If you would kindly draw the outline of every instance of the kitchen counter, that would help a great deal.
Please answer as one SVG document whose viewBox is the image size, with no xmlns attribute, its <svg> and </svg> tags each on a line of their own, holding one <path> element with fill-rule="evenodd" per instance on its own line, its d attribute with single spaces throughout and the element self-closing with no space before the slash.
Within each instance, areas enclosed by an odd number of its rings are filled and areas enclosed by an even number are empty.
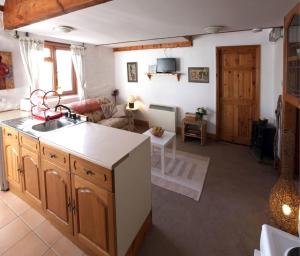
<svg viewBox="0 0 300 256">
<path fill-rule="evenodd" d="M 101 125 L 87 122 L 64 127 L 48 132 L 39 132 L 31 130 L 31 126 L 42 122 L 30 117 L 30 112 L 15 110 L 0 113 L 0 122 L 5 125 L 15 128 L 19 131 L 39 139 L 40 141 L 56 147 L 82 158 L 111 170 L 134 149 L 148 139 L 147 136 Z"/>
<path fill-rule="evenodd" d="M 101 125 L 88 122 L 56 130 L 51 132 L 45 133 L 40 137 L 40 141 L 56 147 L 82 158 L 111 170 L 134 149 L 145 141 L 149 139 L 147 136 Z"/>
<path fill-rule="evenodd" d="M 18 110 L 12 110 L 8 111 L 0 112 L 0 121 L 3 121 L 17 118 L 26 117 L 30 116 L 31 114 L 30 112 Z"/>
</svg>

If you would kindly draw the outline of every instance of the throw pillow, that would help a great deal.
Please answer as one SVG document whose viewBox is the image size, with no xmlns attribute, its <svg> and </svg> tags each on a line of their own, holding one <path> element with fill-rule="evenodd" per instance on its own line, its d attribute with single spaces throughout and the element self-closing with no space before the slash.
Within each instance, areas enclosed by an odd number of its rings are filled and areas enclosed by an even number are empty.
<svg viewBox="0 0 300 256">
<path fill-rule="evenodd" d="M 101 107 L 102 111 L 104 115 L 105 119 L 107 119 L 111 117 L 112 117 L 114 109 L 114 105 L 113 103 L 110 103 L 106 104 L 102 104 Z"/>
<path fill-rule="evenodd" d="M 93 121 L 97 123 L 97 122 L 101 121 L 104 117 L 103 112 L 100 110 L 96 110 L 98 111 L 95 111 L 92 113 L 93 117 Z"/>
<path fill-rule="evenodd" d="M 114 114 L 111 116 L 114 118 L 126 117 L 126 104 L 120 104 L 122 105 L 117 105 L 115 108 Z"/>
</svg>

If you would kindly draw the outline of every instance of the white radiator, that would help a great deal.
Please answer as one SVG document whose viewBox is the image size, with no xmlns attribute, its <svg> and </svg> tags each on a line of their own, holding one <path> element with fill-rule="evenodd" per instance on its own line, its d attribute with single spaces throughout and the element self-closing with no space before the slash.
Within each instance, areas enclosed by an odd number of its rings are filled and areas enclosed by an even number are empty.
<svg viewBox="0 0 300 256">
<path fill-rule="evenodd" d="M 151 104 L 150 104 L 148 113 L 149 117 L 149 123 L 150 127 L 157 126 L 161 126 L 164 130 L 175 132 L 176 130 L 176 107 L 170 106 Z"/>
</svg>

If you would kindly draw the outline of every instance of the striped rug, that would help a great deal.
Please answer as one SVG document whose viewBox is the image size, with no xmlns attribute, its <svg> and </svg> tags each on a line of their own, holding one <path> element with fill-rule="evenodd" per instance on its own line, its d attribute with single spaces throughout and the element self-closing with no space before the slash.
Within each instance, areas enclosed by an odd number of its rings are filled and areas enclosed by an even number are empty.
<svg viewBox="0 0 300 256">
<path fill-rule="evenodd" d="M 176 151 L 176 158 L 177 159 L 173 160 L 171 151 L 166 151 L 165 166 L 165 175 L 162 174 L 161 169 L 161 162 L 160 153 L 159 149 L 155 149 L 152 156 L 152 164 L 151 177 L 152 183 L 158 186 L 171 191 L 184 195 L 197 201 L 199 201 L 204 183 L 210 160 L 209 157 L 202 156 L 188 153 L 180 151 Z"/>
</svg>

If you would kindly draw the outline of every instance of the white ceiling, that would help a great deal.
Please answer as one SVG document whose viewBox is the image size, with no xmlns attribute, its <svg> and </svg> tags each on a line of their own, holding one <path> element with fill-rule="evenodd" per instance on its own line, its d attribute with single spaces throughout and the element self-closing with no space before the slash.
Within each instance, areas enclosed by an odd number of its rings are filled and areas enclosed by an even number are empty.
<svg viewBox="0 0 300 256">
<path fill-rule="evenodd" d="M 266 28 L 273 27 L 282 26 L 284 16 L 299 0 L 151 0 L 113 0 L 113 1 L 64 15 L 24 27 L 19 30 L 42 35 L 52 36 L 58 38 L 100 45 L 103 44 L 112 44 L 130 41 L 153 39 L 188 35 L 203 34 L 205 27 L 213 25 L 222 25 L 227 27 L 224 31 L 233 31 L 246 30 L 258 27 Z M 74 27 L 76 30 L 67 34 L 60 33 L 52 31 L 54 26 L 65 25 Z"/>
</svg>

